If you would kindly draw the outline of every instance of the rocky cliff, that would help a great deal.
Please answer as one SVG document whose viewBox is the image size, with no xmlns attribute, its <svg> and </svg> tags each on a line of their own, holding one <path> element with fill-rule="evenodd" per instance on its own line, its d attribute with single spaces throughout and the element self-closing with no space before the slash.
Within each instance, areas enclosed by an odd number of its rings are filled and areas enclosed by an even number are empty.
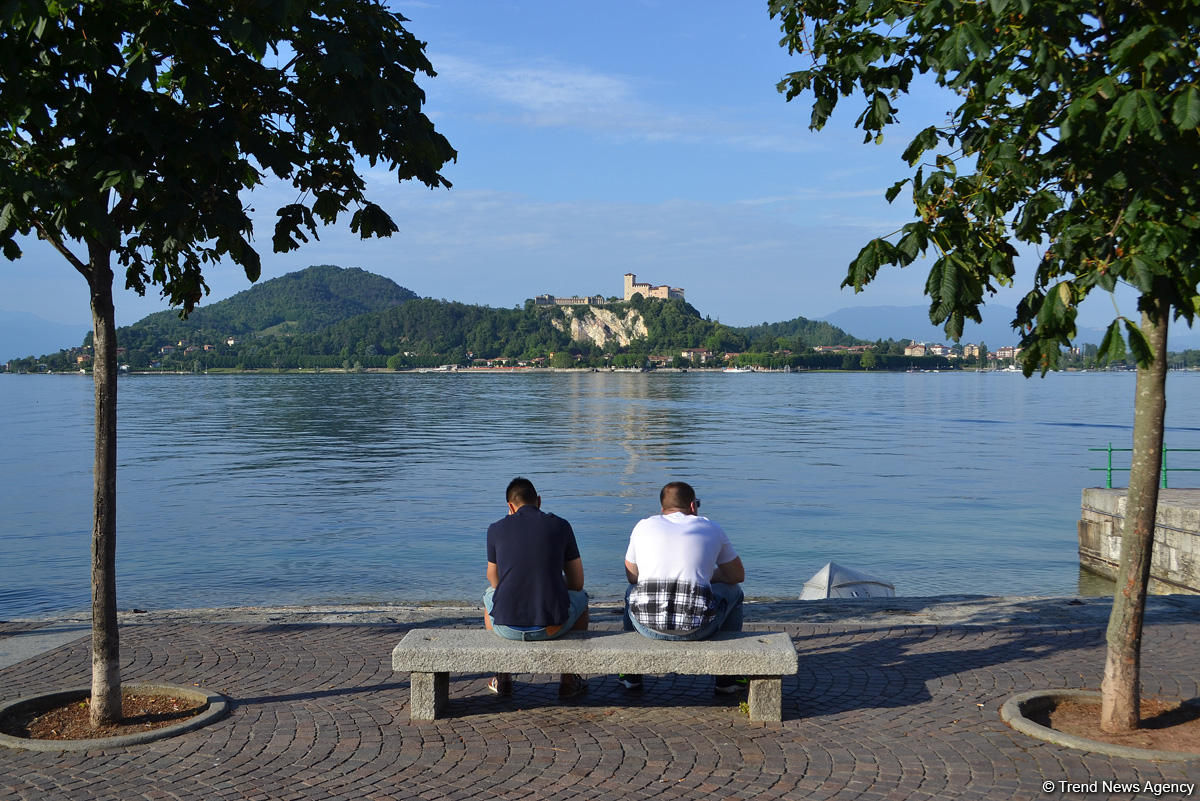
<svg viewBox="0 0 1200 801">
<path fill-rule="evenodd" d="M 565 320 L 554 320 L 553 325 L 561 331 L 568 333 L 574 341 L 590 342 L 602 348 L 611 343 L 617 346 L 624 347 L 634 340 L 646 337 L 648 333 L 644 318 L 640 312 L 635 309 L 628 309 L 623 316 L 611 310 L 592 307 L 582 306 L 578 307 L 564 307 Z"/>
</svg>

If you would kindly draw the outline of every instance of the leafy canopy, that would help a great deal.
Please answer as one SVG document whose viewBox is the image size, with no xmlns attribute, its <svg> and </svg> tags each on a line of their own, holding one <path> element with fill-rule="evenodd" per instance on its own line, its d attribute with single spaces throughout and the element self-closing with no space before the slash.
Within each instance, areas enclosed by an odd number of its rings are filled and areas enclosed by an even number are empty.
<svg viewBox="0 0 1200 801">
<path fill-rule="evenodd" d="M 812 58 L 811 67 L 790 74 L 779 84 L 789 100 L 809 91 L 813 97 L 811 128 L 823 128 L 840 99 L 856 95 L 862 111 L 855 122 L 870 142 L 899 120 L 898 101 L 923 74 L 954 94 L 946 122 L 920 130 L 902 154 L 914 173 L 887 190 L 889 203 L 909 186 L 916 219 L 894 234 L 870 241 L 851 264 L 844 285 L 860 291 L 884 265 L 906 266 L 928 253 L 933 259 L 927 282 L 931 319 L 958 340 L 966 318 L 978 322 L 984 295 L 1012 282 L 1018 242 L 1040 248 L 1033 288 L 1019 304 L 1013 327 L 1021 327 L 1025 373 L 1056 366 L 1060 347 L 1073 339 L 1078 305 L 1094 288 L 1111 292 L 1120 281 L 1137 289 L 1140 309 L 1156 320 L 1155 300 L 1166 302 L 1190 324 L 1200 309 L 1200 188 L 1195 181 L 1200 167 L 1200 0 L 1151 3 L 1135 0 L 770 0 L 770 13 L 781 21 L 784 47 Z M 1105 359 L 1125 355 L 1123 329 L 1139 365 L 1152 359 L 1136 320 L 1117 316 L 1100 347 Z"/>
<path fill-rule="evenodd" d="M 417 73 L 434 74 L 420 43 L 403 28 L 404 19 L 376 0 L 111 0 L 104 2 L 12 1 L 0 5 L 0 247 L 9 260 L 22 255 L 17 237 L 34 233 L 51 242 L 91 282 L 112 254 L 125 269 L 126 286 L 143 294 L 148 283 L 161 285 L 170 302 L 189 312 L 205 290 L 201 267 L 225 257 L 242 266 L 252 281 L 260 274 L 260 256 L 251 243 L 251 212 L 239 195 L 273 176 L 292 185 L 296 198 L 278 209 L 272 242 L 275 252 L 291 251 L 348 212 L 351 229 L 365 238 L 397 231 L 396 223 L 368 197 L 356 158 L 386 165 L 399 180 L 416 179 L 431 187 L 450 185 L 437 171 L 456 154 L 420 110 L 425 96 L 414 80 Z M 84 242 L 87 255 L 73 253 L 72 242 Z"/>
</svg>

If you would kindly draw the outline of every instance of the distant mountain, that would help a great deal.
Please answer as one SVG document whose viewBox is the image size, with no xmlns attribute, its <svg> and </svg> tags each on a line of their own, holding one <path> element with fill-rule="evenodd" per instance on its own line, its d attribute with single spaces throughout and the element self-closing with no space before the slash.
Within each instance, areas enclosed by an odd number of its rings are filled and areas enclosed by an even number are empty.
<svg viewBox="0 0 1200 801">
<path fill-rule="evenodd" d="M 77 346 L 82 343 L 88 330 L 87 325 L 68 325 L 49 321 L 29 313 L 17 311 L 0 310 L 0 362 L 53 352 L 64 348 Z"/>
<path fill-rule="evenodd" d="M 135 347 L 143 341 L 166 342 L 182 340 L 265 334 L 281 335 L 310 333 L 350 318 L 392 307 L 418 297 L 413 292 L 384 277 L 359 269 L 324 265 L 312 267 L 269 280 L 210 306 L 199 307 L 185 320 L 181 320 L 176 311 L 158 312 L 117 331 L 121 345 Z"/>
<path fill-rule="evenodd" d="M 844 308 L 822 318 L 857 337 L 873 341 L 881 339 L 910 339 L 921 342 L 950 344 L 942 327 L 930 324 L 927 306 L 868 306 Z M 986 343 L 990 349 L 1019 343 L 1021 336 L 1008 325 L 1016 314 L 1014 308 L 988 304 L 983 311 L 983 324 L 966 321 L 961 343 Z M 1105 334 L 1101 329 L 1081 328 L 1076 342 L 1098 344 Z"/>
</svg>

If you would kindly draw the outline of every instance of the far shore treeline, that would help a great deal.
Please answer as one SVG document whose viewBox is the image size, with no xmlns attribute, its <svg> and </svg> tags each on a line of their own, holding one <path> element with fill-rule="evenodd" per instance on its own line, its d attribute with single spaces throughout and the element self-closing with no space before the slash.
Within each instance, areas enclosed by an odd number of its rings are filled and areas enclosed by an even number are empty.
<svg viewBox="0 0 1200 801">
<path fill-rule="evenodd" d="M 802 370 L 906 370 L 988 366 L 984 355 L 959 358 L 904 355 L 908 340 L 863 341 L 828 323 L 798 317 L 789 321 L 745 327 L 728 326 L 705 317 L 683 300 L 611 299 L 599 307 L 540 306 L 528 299 L 522 308 L 496 308 L 420 297 L 386 278 L 362 270 L 325 266 L 313 267 L 270 280 L 227 299 L 195 310 L 185 321 L 174 311 L 162 311 L 117 331 L 120 364 L 130 371 L 167 371 L 319 369 L 405 369 L 444 366 L 628 368 L 716 368 L 734 366 Z M 91 333 L 80 346 L 37 357 L 10 360 L 6 368 L 13 372 L 77 371 L 90 369 Z M 1094 363 L 1094 348 L 1084 348 L 1066 366 L 1087 367 Z"/>
</svg>

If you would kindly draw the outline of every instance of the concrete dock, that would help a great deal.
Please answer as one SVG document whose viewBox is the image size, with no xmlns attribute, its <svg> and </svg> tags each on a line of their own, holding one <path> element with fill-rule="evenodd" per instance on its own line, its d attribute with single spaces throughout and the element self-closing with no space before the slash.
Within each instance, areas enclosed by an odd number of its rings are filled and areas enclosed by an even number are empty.
<svg viewBox="0 0 1200 801">
<path fill-rule="evenodd" d="M 944 597 L 757 603 L 746 608 L 747 629 L 787 631 L 798 648 L 799 670 L 783 682 L 783 723 L 754 725 L 738 708 L 739 697 L 714 696 L 710 678 L 685 676 L 648 677 L 642 693 L 628 692 L 610 676 L 593 676 L 583 698 L 559 704 L 554 676 L 518 676 L 514 697 L 500 698 L 485 691 L 486 675 L 451 674 L 449 715 L 431 723 L 408 721 L 408 676 L 390 670 L 390 651 L 408 630 L 419 625 L 478 627 L 478 610 L 468 607 L 382 607 L 209 610 L 122 615 L 123 678 L 201 686 L 232 698 L 232 715 L 201 730 L 146 745 L 108 751 L 41 753 L 0 748 L 0 798 L 7 799 L 480 799 L 871 799 L 1181 798 L 1185 792 L 1161 790 L 1200 780 L 1198 764 L 1123 760 L 1033 740 L 1006 727 L 997 711 L 1008 695 L 1028 689 L 1097 688 L 1101 676 L 1109 599 Z M 0 623 L 0 649 L 18 655 L 0 669 L 0 694 L 5 699 L 87 684 L 90 668 L 88 632 L 69 619 Z M 1159 596 L 1149 600 L 1142 654 L 1144 694 L 1176 698 L 1200 698 L 1200 596 Z M 594 628 L 618 628 L 616 608 L 593 607 Z M 1104 782 L 1139 785 L 1138 792 L 1104 790 Z"/>
</svg>

